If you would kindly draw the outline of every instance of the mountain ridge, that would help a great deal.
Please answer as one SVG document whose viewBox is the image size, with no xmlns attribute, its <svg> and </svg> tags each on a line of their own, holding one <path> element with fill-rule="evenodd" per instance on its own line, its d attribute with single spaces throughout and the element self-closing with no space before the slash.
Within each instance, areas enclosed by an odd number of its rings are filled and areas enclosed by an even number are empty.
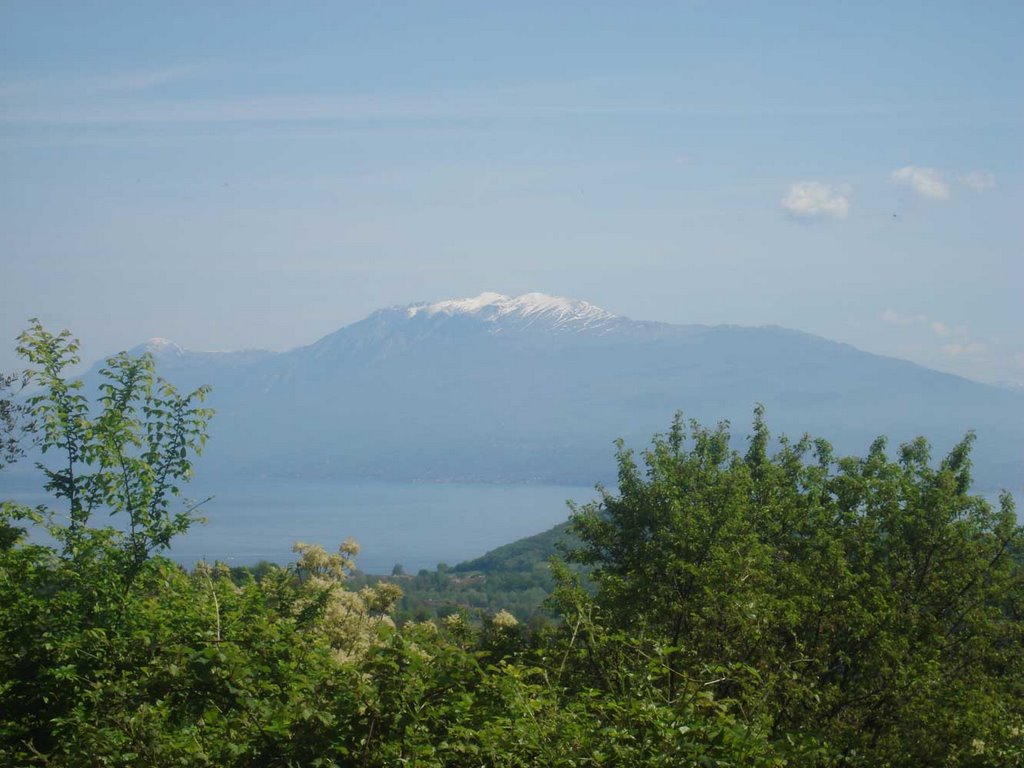
<svg viewBox="0 0 1024 768">
<path fill-rule="evenodd" d="M 1000 390 L 1024 394 L 1024 387 L 979 381 L 957 374 L 939 370 L 896 356 L 866 351 L 848 342 L 836 341 L 817 334 L 776 324 L 748 325 L 729 323 L 705 324 L 682 324 L 645 320 L 635 320 L 622 315 L 617 315 L 586 301 L 536 292 L 513 296 L 492 292 L 484 292 L 475 297 L 394 305 L 376 310 L 361 319 L 342 326 L 309 343 L 279 351 L 273 351 L 257 347 L 221 350 L 196 350 L 185 348 L 168 338 L 154 337 L 130 349 L 132 354 L 151 353 L 158 360 L 174 357 L 203 356 L 210 359 L 235 357 L 256 359 L 285 356 L 320 347 L 327 341 L 375 320 L 412 319 L 423 313 L 429 317 L 444 315 L 448 318 L 477 315 L 486 308 L 498 308 L 496 314 L 480 318 L 492 323 L 513 314 L 507 307 L 526 308 L 521 315 L 541 314 L 536 307 L 544 305 L 552 307 L 580 306 L 593 313 L 591 317 L 607 321 L 619 321 L 624 327 L 695 332 L 713 332 L 717 330 L 771 331 L 794 335 L 849 349 L 858 353 L 898 362 L 937 374 Z M 589 318 L 578 318 L 584 321 L 577 330 L 594 330 Z M 571 325 L 573 318 L 561 321 L 561 325 Z"/>
<path fill-rule="evenodd" d="M 705 423 L 730 420 L 741 436 L 756 403 L 764 403 L 773 430 L 795 436 L 808 432 L 832 440 L 841 452 L 862 453 L 875 437 L 886 433 L 895 444 L 924 434 L 942 453 L 971 429 L 978 431 L 978 473 L 981 484 L 1018 486 L 1024 474 L 1024 395 L 780 326 L 682 325 L 630 320 L 585 302 L 537 293 L 513 297 L 487 292 L 477 297 L 384 308 L 305 345 L 285 351 L 190 352 L 167 340 L 150 341 L 161 375 L 183 388 L 212 384 L 211 405 L 218 410 L 205 463 L 215 472 L 294 477 L 358 477 L 426 481 L 594 483 L 614 480 L 613 440 L 622 436 L 632 446 L 644 446 L 654 432 L 664 431 L 678 409 Z"/>
</svg>

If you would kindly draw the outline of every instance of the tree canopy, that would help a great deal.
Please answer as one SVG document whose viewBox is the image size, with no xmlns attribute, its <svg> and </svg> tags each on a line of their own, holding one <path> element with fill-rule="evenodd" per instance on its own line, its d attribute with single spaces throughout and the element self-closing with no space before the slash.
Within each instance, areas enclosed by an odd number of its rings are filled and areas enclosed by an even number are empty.
<svg viewBox="0 0 1024 768">
<path fill-rule="evenodd" d="M 824 439 L 781 440 L 773 455 L 762 409 L 758 407 L 745 454 L 731 448 L 728 424 L 711 429 L 677 418 L 667 435 L 657 436 L 639 465 L 633 453 L 620 445 L 618 492 L 576 511 L 572 526 L 582 542 L 571 558 L 589 566 L 597 591 L 590 607 L 607 628 L 624 633 L 636 651 L 662 660 L 661 682 L 670 701 L 689 695 L 694 680 L 714 679 L 713 690 L 771 718 L 775 734 L 792 731 L 822 735 L 841 753 L 920 765 L 940 765 L 950 755 L 998 743 L 1024 746 L 1024 593 L 1021 534 L 1010 494 L 1004 493 L 997 508 L 970 492 L 970 433 L 933 467 L 929 446 L 922 438 L 900 446 L 895 459 L 887 457 L 884 437 L 877 439 L 865 457 L 837 457 Z"/>
</svg>

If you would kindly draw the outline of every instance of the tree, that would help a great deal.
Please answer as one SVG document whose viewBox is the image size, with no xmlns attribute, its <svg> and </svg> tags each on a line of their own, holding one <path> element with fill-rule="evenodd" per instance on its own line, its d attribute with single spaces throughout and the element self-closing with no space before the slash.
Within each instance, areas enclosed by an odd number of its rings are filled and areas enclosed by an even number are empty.
<svg viewBox="0 0 1024 768">
<path fill-rule="evenodd" d="M 66 506 L 63 512 L 5 502 L 0 508 L 0 651 L 0 745 L 18 744 L 19 761 L 25 762 L 24 750 L 46 750 L 60 742 L 60 724 L 81 708 L 90 690 L 101 691 L 100 681 L 117 673 L 132 642 L 131 626 L 139 621 L 137 580 L 147 572 L 144 594 L 164 565 L 152 558 L 195 521 L 194 506 L 173 507 L 192 471 L 192 460 L 203 448 L 210 411 L 197 406 L 207 393 L 206 387 L 184 396 L 155 375 L 153 359 L 147 355 L 136 358 L 123 353 L 105 361 L 95 407 L 91 407 L 82 381 L 68 378 L 66 368 L 78 362 L 78 342 L 66 331 L 53 335 L 34 321 L 19 338 L 18 351 L 28 364 L 23 380 L 32 393 L 24 403 L 44 459 L 37 464 L 45 477 L 45 488 Z M 57 546 L 24 542 L 24 529 L 14 524 L 26 522 L 41 526 Z M 114 516 L 120 527 L 92 524 L 99 513 Z"/>
<path fill-rule="evenodd" d="M 120 541 L 123 557 L 122 573 L 128 583 L 149 556 L 166 548 L 173 537 L 185 531 L 195 519 L 195 505 L 176 510 L 172 507 L 192 473 L 192 458 L 201 453 L 206 441 L 206 426 L 213 411 L 198 406 L 209 392 L 208 386 L 182 396 L 171 384 L 156 376 L 153 358 L 149 353 L 135 358 L 124 352 L 108 359 L 99 373 L 101 378 L 96 413 L 90 406 L 81 379 L 68 379 L 64 370 L 79 362 L 77 341 L 67 330 L 51 335 L 36 319 L 19 337 L 18 352 L 30 364 L 24 375 L 26 384 L 37 388 L 25 405 L 34 420 L 43 454 L 57 455 L 59 464 L 38 463 L 46 479 L 45 488 L 67 504 L 68 520 L 66 525 L 49 516 L 48 530 L 63 546 L 63 555 L 73 558 L 83 554 L 91 517 L 102 510 L 124 521 L 125 532 L 107 534 Z"/>
<path fill-rule="evenodd" d="M 25 374 L 0 374 L 0 471 L 25 455 L 23 440 L 32 430 L 32 424 L 29 418 L 27 403 L 17 399 L 17 395 L 23 390 L 26 382 Z M 25 527 L 12 524 L 11 520 L 25 515 L 6 515 L 0 512 L 0 551 L 10 547 L 25 534 Z"/>
<path fill-rule="evenodd" d="M 1022 537 L 1010 495 L 1004 493 L 997 508 L 970 492 L 970 434 L 934 467 L 923 438 L 901 446 L 895 461 L 887 457 L 885 439 L 877 439 L 865 458 L 837 458 L 825 440 L 780 440 L 778 453 L 769 456 L 770 436 L 759 407 L 745 455 L 731 448 L 728 424 L 709 429 L 677 417 L 667 435 L 656 437 L 639 466 L 632 453 L 619 444 L 619 491 L 574 512 L 573 529 L 582 542 L 571 558 L 590 567 L 597 592 L 591 608 L 610 631 L 625 633 L 636 653 L 661 660 L 661 682 L 670 701 L 690 697 L 695 685 L 773 719 L 777 733 L 821 733 L 847 761 L 874 759 L 879 764 L 969 764 L 979 749 L 1024 748 L 1024 569 L 1020 558 Z"/>
<path fill-rule="evenodd" d="M 25 403 L 17 401 L 16 396 L 25 386 L 25 375 L 0 373 L 0 470 L 24 455 L 24 451 L 20 438 L 27 432 L 31 431 L 31 425 L 26 422 L 28 408 Z"/>
<path fill-rule="evenodd" d="M 198 563 L 192 574 L 159 554 L 195 521 L 195 505 L 180 502 L 182 486 L 192 475 L 192 461 L 203 449 L 210 410 L 199 407 L 207 388 L 183 395 L 155 375 L 152 357 L 121 354 L 107 359 L 93 403 L 82 381 L 68 378 L 66 368 L 78 362 L 78 342 L 66 331 L 53 335 L 35 321 L 20 338 L 19 351 L 29 363 L 25 379 L 35 389 L 26 406 L 36 422 L 46 488 L 66 507 L 63 512 L 6 503 L 0 513 L 9 535 L 0 548 L 0 765 L 338 765 L 323 757 L 337 737 L 329 695 L 343 702 L 354 686 L 342 663 L 374 645 L 377 631 L 390 625 L 385 613 L 401 594 L 392 584 L 350 592 L 344 585 L 353 568 L 354 543 L 345 543 L 336 555 L 300 544 L 301 559 L 293 568 L 264 568 L 259 582 L 249 576 L 236 585 L 227 565 Z M 8 521 L 29 521 L 44 528 L 53 542 L 25 539 Z M 105 524 L 110 514 L 120 526 Z"/>
</svg>

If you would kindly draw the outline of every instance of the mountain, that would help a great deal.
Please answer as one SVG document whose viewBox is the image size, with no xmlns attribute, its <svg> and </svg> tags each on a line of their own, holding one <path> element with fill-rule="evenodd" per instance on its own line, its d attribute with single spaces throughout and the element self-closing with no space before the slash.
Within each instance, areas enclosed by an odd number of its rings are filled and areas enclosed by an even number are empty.
<svg viewBox="0 0 1024 768">
<path fill-rule="evenodd" d="M 863 351 L 804 333 L 777 327 L 677 325 L 629 320 L 585 302 L 536 293 L 515 297 L 486 293 L 477 297 L 382 309 L 307 346 L 284 352 L 190 352 L 159 338 L 138 348 L 154 353 L 161 374 L 182 387 L 213 384 L 212 406 L 217 409 L 203 472 L 254 476 L 355 477 L 441 481 L 594 483 L 614 479 L 613 440 L 622 436 L 631 446 L 644 447 L 653 433 L 666 430 L 675 410 L 708 423 L 728 418 L 742 440 L 756 402 L 764 403 L 772 430 L 794 436 L 807 432 L 830 439 L 841 452 L 862 454 L 878 434 L 898 442 L 924 434 L 942 454 L 969 429 L 977 430 L 976 479 L 980 490 L 1002 486 L 1020 489 L 1024 473 L 1024 395 Z"/>
</svg>

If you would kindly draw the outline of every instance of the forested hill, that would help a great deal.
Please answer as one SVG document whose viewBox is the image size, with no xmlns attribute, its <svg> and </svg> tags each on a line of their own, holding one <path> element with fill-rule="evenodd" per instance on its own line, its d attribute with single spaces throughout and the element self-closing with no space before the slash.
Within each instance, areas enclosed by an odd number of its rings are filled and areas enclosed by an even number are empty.
<svg viewBox="0 0 1024 768">
<path fill-rule="evenodd" d="M 433 571 L 387 577 L 360 576 L 356 582 L 374 585 L 382 581 L 396 583 L 404 592 L 394 614 L 397 620 L 424 620 L 444 617 L 454 611 L 465 611 L 472 614 L 482 611 L 508 610 L 521 620 L 536 626 L 555 616 L 550 607 L 545 605 L 555 586 L 551 565 L 552 556 L 564 557 L 570 548 L 578 547 L 580 542 L 570 531 L 570 524 L 566 522 L 545 531 L 496 548 L 477 558 L 449 567 L 442 563 Z"/>
<path fill-rule="evenodd" d="M 941 452 L 973 428 L 978 434 L 975 475 L 979 490 L 1020 486 L 1024 473 L 1024 394 L 996 388 L 780 327 L 684 326 L 629 320 L 581 301 L 531 294 L 514 298 L 487 293 L 475 298 L 385 309 L 306 346 L 282 353 L 252 351 L 224 353 L 189 352 L 164 339 L 142 346 L 156 355 L 160 372 L 183 387 L 212 384 L 211 404 L 217 411 L 203 473 L 320 477 L 373 477 L 387 479 L 589 483 L 613 480 L 611 441 L 618 437 L 641 446 L 678 410 L 707 423 L 726 417 L 740 428 L 748 424 L 754 403 L 763 402 L 778 434 L 828 434 L 841 452 L 862 453 L 879 433 L 899 442 L 924 434 Z"/>
</svg>

